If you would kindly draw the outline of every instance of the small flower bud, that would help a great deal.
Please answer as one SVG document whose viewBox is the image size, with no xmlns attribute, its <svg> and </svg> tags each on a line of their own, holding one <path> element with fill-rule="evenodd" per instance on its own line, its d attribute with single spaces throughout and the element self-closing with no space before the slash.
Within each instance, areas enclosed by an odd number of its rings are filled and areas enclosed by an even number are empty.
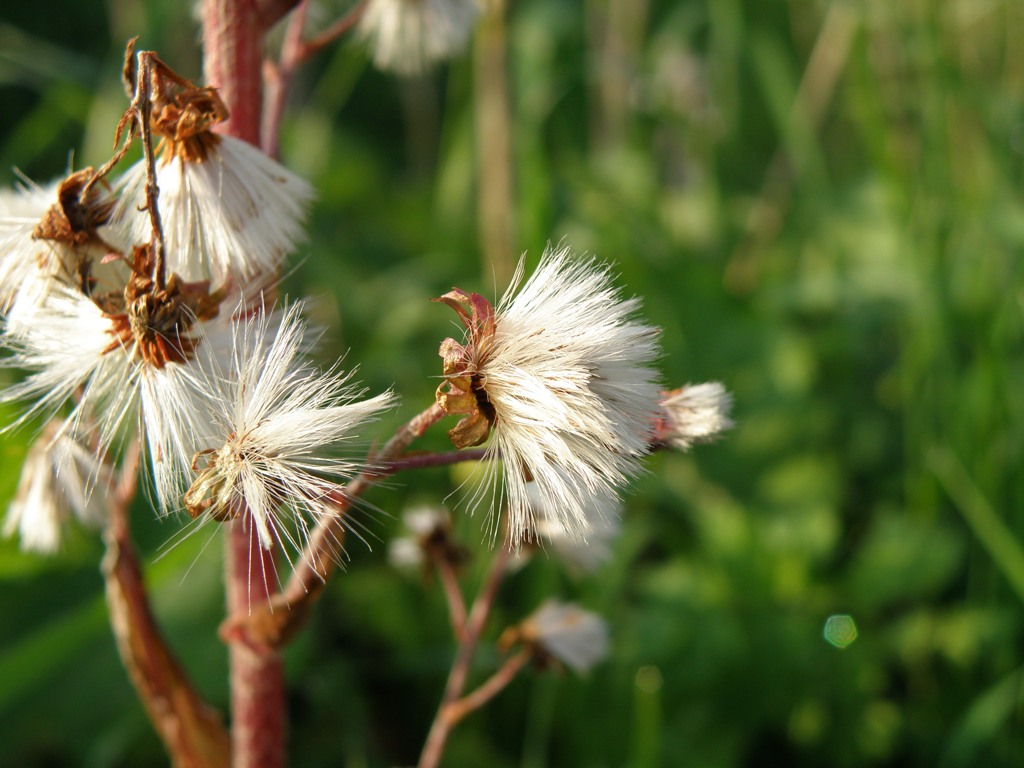
<svg viewBox="0 0 1024 768">
<path fill-rule="evenodd" d="M 393 566 L 400 568 L 423 568 L 429 566 L 432 560 L 442 559 L 457 567 L 462 565 L 468 558 L 468 553 L 452 538 L 451 519 L 447 509 L 442 507 L 420 506 L 409 509 L 403 514 L 403 521 L 410 534 L 393 540 L 389 548 L 389 560 Z"/>
<path fill-rule="evenodd" d="M 507 646 L 517 642 L 532 648 L 538 662 L 542 664 L 552 662 L 564 664 L 580 674 L 585 673 L 608 655 L 609 644 L 607 624 L 601 617 L 574 604 L 548 600 L 518 626 L 507 632 L 501 644 Z"/>
<path fill-rule="evenodd" d="M 710 440 L 733 425 L 729 417 L 732 399 L 721 383 L 711 382 L 695 385 L 690 385 L 665 393 L 662 403 L 662 422 L 659 426 L 658 440 L 680 450 L 687 450 L 694 444 Z"/>
</svg>

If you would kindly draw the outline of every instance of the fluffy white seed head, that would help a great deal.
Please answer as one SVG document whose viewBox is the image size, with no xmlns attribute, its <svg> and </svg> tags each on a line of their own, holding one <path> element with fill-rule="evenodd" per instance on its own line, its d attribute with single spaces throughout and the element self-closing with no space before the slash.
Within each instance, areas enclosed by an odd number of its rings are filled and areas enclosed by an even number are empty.
<svg viewBox="0 0 1024 768">
<path fill-rule="evenodd" d="M 84 387 L 84 393 L 70 423 L 71 431 L 76 431 L 80 416 L 94 400 L 123 382 L 123 374 L 118 363 L 123 354 L 109 355 L 104 353 L 114 338 L 112 322 L 96 304 L 77 290 L 58 284 L 38 303 L 20 306 L 19 319 L 15 333 L 9 326 L 3 342 L 14 353 L 3 361 L 5 366 L 32 371 L 27 378 L 4 391 L 0 397 L 3 402 L 22 400 L 31 402 L 25 417 L 39 413 L 51 415 L 78 390 Z"/>
<path fill-rule="evenodd" d="M 113 478 L 108 466 L 97 461 L 93 453 L 65 435 L 59 422 L 51 422 L 30 449 L 23 466 L 16 496 L 10 505 L 4 526 L 4 535 L 19 534 L 21 549 L 48 554 L 56 552 L 59 547 L 64 526 L 73 518 L 92 527 L 100 527 L 105 517 L 104 498 Z"/>
<path fill-rule="evenodd" d="M 206 320 L 195 319 L 187 333 L 195 342 L 188 359 L 156 366 L 139 355 L 136 343 L 122 339 L 117 320 L 78 290 L 58 283 L 41 302 L 28 307 L 18 302 L 19 322 L 16 333 L 9 328 L 3 343 L 14 352 L 2 364 L 31 371 L 25 379 L 0 393 L 0 402 L 25 401 L 29 405 L 17 425 L 38 414 L 51 416 L 67 403 L 73 404 L 64 428 L 68 437 L 94 445 L 97 456 L 104 456 L 139 420 L 145 433 L 159 506 L 165 510 L 178 504 L 174 495 L 180 475 L 189 470 L 195 450 L 194 442 L 209 429 L 210 417 L 196 377 L 197 358 L 216 359 L 230 348 L 230 316 L 223 312 Z"/>
<path fill-rule="evenodd" d="M 403 75 L 418 74 L 434 63 L 450 58 L 458 53 L 465 47 L 474 27 L 479 11 L 476 0 L 370 0 L 359 25 L 359 34 L 370 46 L 375 67 Z"/>
<path fill-rule="evenodd" d="M 212 404 L 205 390 L 205 379 L 200 370 L 230 350 L 232 323 L 229 317 L 220 317 L 199 326 L 200 341 L 195 358 L 184 364 L 172 363 L 160 368 L 134 363 L 139 419 L 146 442 L 149 459 L 147 467 L 152 476 L 156 505 L 162 514 L 170 513 L 180 508 L 183 479 L 189 476 L 196 451 L 208 444 L 214 434 Z M 126 403 L 126 408 L 135 406 Z"/>
<path fill-rule="evenodd" d="M 468 349 L 470 375 L 494 412 L 489 453 L 503 462 L 503 488 L 513 546 L 532 538 L 537 528 L 536 509 L 528 491 L 531 483 L 541 504 L 569 536 L 585 540 L 590 527 L 586 506 L 597 497 L 616 498 L 616 488 L 641 471 L 641 458 L 649 452 L 659 401 L 657 374 L 649 365 L 658 356 L 657 329 L 635 318 L 639 300 L 622 298 L 613 286 L 608 268 L 563 248 L 548 248 L 533 276 L 517 291 L 523 263 L 512 286 L 496 308 L 493 335 Z M 494 485 L 499 482 L 492 468 L 487 470 Z M 495 508 L 503 501 L 498 493 Z"/>
<path fill-rule="evenodd" d="M 335 370 L 323 372 L 312 367 L 302 359 L 304 329 L 298 304 L 278 313 L 257 312 L 235 323 L 231 351 L 222 365 L 210 360 L 203 374 L 202 388 L 209 396 L 212 432 L 219 437 L 199 447 L 191 488 L 183 495 L 186 507 L 194 517 L 223 520 L 249 513 L 263 547 L 270 548 L 277 542 L 299 550 L 311 527 L 323 517 L 335 515 L 337 484 L 345 482 L 364 467 L 360 462 L 346 457 L 346 447 L 356 439 L 356 431 L 395 401 L 391 392 L 361 401 L 362 392 L 349 384 L 349 376 Z"/>
<path fill-rule="evenodd" d="M 543 604 L 519 626 L 520 635 L 523 640 L 534 645 L 538 651 L 551 657 L 582 674 L 607 657 L 609 649 L 609 634 L 607 625 L 601 617 L 574 604 L 550 600 Z"/>
<path fill-rule="evenodd" d="M 94 221 L 86 215 L 84 220 L 75 222 L 86 228 L 78 231 L 63 215 L 61 202 L 63 185 L 67 185 L 69 192 L 79 191 L 92 169 L 87 169 L 42 186 L 27 181 L 13 190 L 0 190 L 0 312 L 4 313 L 8 328 L 15 328 L 25 306 L 31 307 L 44 301 L 50 289 L 61 282 L 72 285 L 83 280 L 80 270 L 81 262 L 104 256 L 105 247 L 102 238 L 112 231 L 101 223 L 110 212 L 110 198 L 99 185 L 94 186 L 84 206 L 75 210 L 97 215 L 100 221 Z M 62 226 L 68 228 L 58 232 Z"/>
<path fill-rule="evenodd" d="M 42 186 L 28 180 L 11 188 L 0 188 L 0 231 L 19 222 L 31 222 L 33 228 L 46 211 L 56 200 L 57 189 L 61 180 L 57 179 Z"/>
<path fill-rule="evenodd" d="M 662 441 L 680 450 L 686 450 L 696 443 L 708 441 L 733 425 L 729 415 L 733 399 L 720 382 L 710 382 L 694 385 L 689 385 L 668 393 L 662 402 L 665 420 Z"/>
<path fill-rule="evenodd" d="M 202 161 L 187 161 L 177 154 L 158 164 L 157 180 L 169 271 L 188 281 L 211 280 L 216 286 L 232 280 L 241 283 L 277 270 L 285 256 L 304 238 L 304 217 L 314 194 L 310 185 L 247 142 L 223 135 Z M 112 219 L 124 228 L 122 247 L 126 250 L 151 238 L 151 223 L 147 212 L 138 210 L 145 202 L 146 168 L 141 161 L 126 171 L 120 182 L 121 197 Z"/>
</svg>

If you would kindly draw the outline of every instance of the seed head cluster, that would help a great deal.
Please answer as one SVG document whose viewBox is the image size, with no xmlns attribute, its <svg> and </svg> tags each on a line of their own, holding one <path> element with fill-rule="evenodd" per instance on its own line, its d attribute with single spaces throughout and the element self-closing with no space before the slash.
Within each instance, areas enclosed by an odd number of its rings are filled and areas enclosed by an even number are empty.
<svg viewBox="0 0 1024 768">
<path fill-rule="evenodd" d="M 212 132 L 229 115 L 215 89 L 195 86 L 148 53 L 144 70 L 142 54 L 135 86 L 146 85 L 150 118 L 142 141 L 159 141 L 154 173 L 144 158 L 118 179 L 108 178 L 110 163 L 101 170 L 86 168 L 44 188 L 30 184 L 0 200 L 0 306 L 5 319 L 0 343 L 9 351 L 1 365 L 25 371 L 25 377 L 0 393 L 0 402 L 25 404 L 18 425 L 42 417 L 51 421 L 29 453 L 18 496 L 9 510 L 5 532 L 18 532 L 25 547 L 48 551 L 58 548 L 62 523 L 72 517 L 95 523 L 103 508 L 102 498 L 128 438 L 135 432 L 146 447 L 155 503 L 164 514 L 184 509 L 199 521 L 245 519 L 267 549 L 279 542 L 300 550 L 311 521 L 334 513 L 336 487 L 363 467 L 344 452 L 357 428 L 393 402 L 389 393 L 365 401 L 340 370 L 318 370 L 303 359 L 305 327 L 298 304 L 276 312 L 263 295 L 303 233 L 303 218 L 313 194 L 309 185 L 249 144 Z M 142 120 L 135 101 L 117 131 L 137 138 Z"/>
<path fill-rule="evenodd" d="M 24 372 L 20 380 L 0 392 L 0 402 L 24 405 L 18 424 L 43 420 L 49 425 L 32 449 L 5 528 L 36 549 L 54 550 L 64 519 L 97 520 L 93 494 L 107 485 L 133 435 L 145 447 L 153 497 L 162 514 L 184 510 L 197 524 L 242 520 L 266 549 L 303 550 L 314 527 L 338 514 L 343 482 L 372 468 L 352 457 L 361 429 L 396 402 L 390 391 L 369 398 L 339 369 L 319 370 L 304 359 L 307 332 L 299 302 L 276 309 L 272 295 L 285 259 L 301 240 L 313 188 L 253 146 L 214 131 L 230 115 L 215 89 L 185 80 L 150 53 L 139 53 L 135 97 L 116 134 L 142 141 L 145 157 L 117 179 L 110 175 L 128 145 L 102 167 L 81 169 L 56 182 L 0 195 L 0 343 L 7 353 L 0 365 Z M 654 366 L 659 357 L 658 330 L 640 317 L 640 301 L 620 294 L 609 265 L 561 246 L 548 248 L 530 277 L 521 261 L 512 284 L 498 302 L 456 288 L 437 299 L 455 310 L 465 332 L 441 342 L 442 380 L 435 399 L 442 412 L 459 418 L 448 434 L 457 449 L 482 449 L 481 477 L 470 506 L 486 506 L 505 526 L 512 547 L 549 542 L 580 569 L 591 570 L 607 559 L 618 527 L 619 490 L 641 471 L 643 458 L 655 447 L 687 448 L 729 427 L 729 396 L 719 383 L 703 384 L 664 393 Z M 375 0 L 366 7 L 361 29 L 374 45 L 378 63 L 409 73 L 451 53 L 466 41 L 478 12 L 475 0 Z"/>
</svg>

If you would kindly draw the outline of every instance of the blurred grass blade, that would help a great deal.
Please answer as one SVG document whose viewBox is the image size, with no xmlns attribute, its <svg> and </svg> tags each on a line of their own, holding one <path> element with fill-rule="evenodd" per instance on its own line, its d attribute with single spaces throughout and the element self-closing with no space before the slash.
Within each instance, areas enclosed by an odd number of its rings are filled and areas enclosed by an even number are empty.
<svg viewBox="0 0 1024 768">
<path fill-rule="evenodd" d="M 1013 715 L 1021 700 L 1022 687 L 1024 683 L 1024 666 L 1011 672 L 976 698 L 970 705 L 958 726 L 954 729 L 947 743 L 947 748 L 939 763 L 941 768 L 958 768 L 978 765 L 979 753 L 992 741 Z"/>
<path fill-rule="evenodd" d="M 811 189 L 821 191 L 827 187 L 827 164 L 818 134 L 806 108 L 797 98 L 799 82 L 789 52 L 776 37 L 760 33 L 752 36 L 749 52 L 761 90 L 781 143 L 797 172 L 797 177 Z"/>
<path fill-rule="evenodd" d="M 929 463 L 933 472 L 959 512 L 1022 602 L 1024 602 L 1024 551 L 1013 533 L 999 517 L 970 476 L 961 461 L 947 448 L 935 448 L 929 454 Z"/>
</svg>

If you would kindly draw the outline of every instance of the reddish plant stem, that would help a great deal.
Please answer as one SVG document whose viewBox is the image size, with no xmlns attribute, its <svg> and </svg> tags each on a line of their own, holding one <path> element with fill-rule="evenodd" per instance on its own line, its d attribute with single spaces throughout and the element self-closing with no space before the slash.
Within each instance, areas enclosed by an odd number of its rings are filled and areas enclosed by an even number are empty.
<svg viewBox="0 0 1024 768">
<path fill-rule="evenodd" d="M 362 0 L 343 16 L 335 21 L 322 32 L 306 42 L 303 49 L 303 61 L 334 42 L 353 28 L 359 22 L 370 0 Z"/>
<path fill-rule="evenodd" d="M 302 0 L 257 0 L 257 7 L 260 23 L 265 30 L 269 30 L 302 2 Z"/>
<path fill-rule="evenodd" d="M 439 576 L 447 602 L 454 635 L 457 641 L 461 641 L 465 635 L 467 615 L 465 603 L 453 564 L 449 558 L 442 554 L 435 558 Z"/>
<path fill-rule="evenodd" d="M 265 27 L 255 0 L 203 0 L 202 20 L 203 28 L 204 74 L 206 84 L 219 88 L 219 94 L 230 112 L 229 120 L 219 125 L 216 130 L 259 146 L 260 117 L 262 106 L 262 88 L 261 67 Z"/>
<path fill-rule="evenodd" d="M 451 728 L 456 725 L 465 717 L 472 712 L 483 707 L 507 686 L 513 680 L 532 657 L 531 651 L 523 649 L 517 654 L 508 658 L 501 668 L 489 678 L 474 691 L 449 705 L 445 714 Z"/>
<path fill-rule="evenodd" d="M 487 578 L 471 609 L 465 630 L 452 665 L 443 698 L 429 732 L 419 762 L 419 768 L 438 768 L 450 733 L 457 721 L 453 716 L 458 710 L 452 707 L 462 696 L 481 635 L 492 608 L 499 587 L 505 575 L 510 551 L 507 539 L 496 553 Z"/>
<path fill-rule="evenodd" d="M 120 656 L 153 725 L 168 751 L 172 764 L 177 768 L 225 768 L 230 762 L 230 739 L 218 713 L 204 701 L 187 676 L 181 664 L 166 643 L 152 613 L 137 552 L 131 537 L 128 509 L 135 495 L 140 446 L 136 440 L 128 449 L 120 484 L 109 497 L 109 517 L 106 533 L 106 554 L 102 563 L 110 619 Z"/>
<path fill-rule="evenodd" d="M 262 87 L 261 68 L 265 22 L 256 0 L 204 0 L 202 11 L 205 82 L 217 88 L 230 113 L 230 119 L 217 127 L 223 133 L 259 146 Z M 283 664 L 280 655 L 267 648 L 256 648 L 234 639 L 229 643 L 232 722 L 232 755 L 234 768 L 282 768 L 286 761 L 286 709 Z M 238 614 L 270 603 L 275 569 L 273 553 L 263 550 L 254 529 L 244 517 L 227 527 L 226 587 L 228 616 Z"/>
<path fill-rule="evenodd" d="M 265 84 L 266 96 L 262 118 L 262 148 L 271 157 L 278 158 L 280 149 L 279 144 L 280 125 L 288 98 L 295 72 L 299 64 L 303 42 L 303 35 L 308 6 L 304 0 L 296 5 L 289 19 L 282 44 L 279 63 L 275 63 L 268 58 L 263 65 L 263 75 Z"/>
<path fill-rule="evenodd" d="M 483 460 L 487 458 L 487 449 L 481 448 L 433 453 L 414 454 L 400 457 L 384 464 L 380 470 L 380 474 L 394 474 L 408 470 L 447 466 L 458 463 Z"/>
<path fill-rule="evenodd" d="M 295 4 L 283 41 L 279 59 L 276 63 L 268 59 L 264 63 L 264 76 L 267 98 L 263 114 L 262 131 L 263 149 L 269 156 L 278 157 L 280 125 L 296 70 L 304 62 L 351 30 L 359 20 L 369 1 L 363 0 L 319 34 L 308 40 L 303 39 L 308 4 L 304 1 Z"/>
<path fill-rule="evenodd" d="M 378 467 L 386 467 L 392 459 L 398 456 L 416 439 L 423 435 L 428 428 L 446 415 L 439 405 L 433 404 L 402 426 L 388 442 L 370 458 L 371 468 L 361 473 L 346 486 L 341 493 L 337 507 L 338 515 L 321 520 L 312 536 L 300 563 L 296 568 L 281 596 L 300 601 L 308 594 L 331 575 L 336 565 L 336 543 L 344 530 L 344 514 L 381 473 Z"/>
<path fill-rule="evenodd" d="M 230 645 L 230 672 L 233 721 L 232 725 L 233 765 L 237 768 L 269 768 L 286 765 L 286 733 L 285 686 L 282 660 L 277 652 L 236 642 Z M 247 515 L 232 522 L 228 529 L 226 573 L 228 614 L 249 610 L 254 606 L 266 605 L 271 598 L 276 577 L 273 553 L 261 547 L 257 531 Z"/>
</svg>

